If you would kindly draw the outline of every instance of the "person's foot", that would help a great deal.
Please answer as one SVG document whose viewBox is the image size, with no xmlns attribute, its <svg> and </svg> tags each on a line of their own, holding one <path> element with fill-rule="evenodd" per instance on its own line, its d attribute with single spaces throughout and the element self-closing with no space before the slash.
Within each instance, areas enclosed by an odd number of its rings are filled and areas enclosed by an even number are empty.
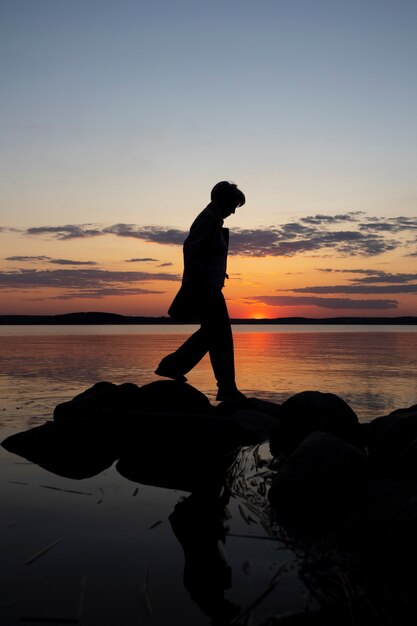
<svg viewBox="0 0 417 626">
<path fill-rule="evenodd" d="M 237 403 L 246 401 L 249 399 L 245 395 L 237 389 L 229 389 L 223 390 L 219 389 L 216 398 L 217 401 L 221 401 L 232 402 Z"/>
<path fill-rule="evenodd" d="M 174 371 L 168 367 L 163 365 L 159 365 L 155 372 L 157 375 L 173 379 L 174 381 L 179 382 L 186 383 L 187 379 L 185 376 Z"/>
</svg>

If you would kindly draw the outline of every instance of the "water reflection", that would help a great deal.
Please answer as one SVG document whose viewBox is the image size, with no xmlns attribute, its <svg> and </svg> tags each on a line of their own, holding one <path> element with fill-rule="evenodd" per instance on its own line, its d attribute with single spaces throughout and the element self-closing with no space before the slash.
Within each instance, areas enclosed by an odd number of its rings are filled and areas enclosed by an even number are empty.
<svg viewBox="0 0 417 626">
<path fill-rule="evenodd" d="M 417 402 L 417 331 L 374 331 L 365 332 L 275 332 L 236 332 L 235 337 L 238 385 L 246 394 L 280 403 L 293 394 L 309 389 L 335 393 L 348 402 L 363 421 L 402 407 L 409 406 Z M 132 382 L 139 385 L 148 383 L 155 379 L 154 370 L 162 355 L 171 352 L 184 336 L 155 330 L 154 334 L 93 334 L 0 336 L 0 426 L 5 420 L 14 421 L 19 428 L 35 422 L 37 417 L 43 419 L 49 415 L 57 403 L 69 399 L 85 388 L 101 380 L 108 380 L 115 383 Z M 209 361 L 206 357 L 189 375 L 189 381 L 214 401 L 216 388 Z"/>
<path fill-rule="evenodd" d="M 143 427 L 137 431 L 135 426 L 121 438 L 102 427 L 97 438 L 97 425 L 84 421 L 72 420 L 67 422 L 51 422 L 10 436 L 3 443 L 3 447 L 22 458 L 38 464 L 45 469 L 59 476 L 80 480 L 101 473 L 117 460 L 116 469 L 121 475 L 138 484 L 188 491 L 189 495 L 178 500 L 169 516 L 169 521 L 172 531 L 182 548 L 184 557 L 183 583 L 191 598 L 208 618 L 213 626 L 225 626 L 229 624 L 243 624 L 239 617 L 243 613 L 247 616 L 251 609 L 245 609 L 227 596 L 228 590 L 232 589 L 232 567 L 227 561 L 223 549 L 229 529 L 227 523 L 230 514 L 227 509 L 236 474 L 230 471 L 240 453 L 233 439 L 222 440 L 216 435 L 210 440 L 206 433 L 194 447 L 185 442 L 184 432 L 179 432 L 174 441 L 172 434 L 158 445 L 158 458 L 147 440 L 147 446 L 139 445 L 139 432 L 143 435 Z M 150 423 L 148 435 L 156 428 Z M 65 567 L 72 567 L 67 559 Z M 56 486 L 57 491 L 67 491 Z"/>
</svg>

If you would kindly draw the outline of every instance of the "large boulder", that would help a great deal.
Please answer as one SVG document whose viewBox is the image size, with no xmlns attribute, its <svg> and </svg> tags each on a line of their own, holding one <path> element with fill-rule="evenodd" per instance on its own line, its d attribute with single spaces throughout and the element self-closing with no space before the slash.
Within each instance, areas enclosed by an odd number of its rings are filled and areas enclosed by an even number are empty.
<svg viewBox="0 0 417 626">
<path fill-rule="evenodd" d="M 308 435 L 290 456 L 282 464 L 272 482 L 269 493 L 269 500 L 280 521 L 287 525 L 304 529 L 308 531 L 327 528 L 337 514 L 339 506 L 347 496 L 352 488 L 368 479 L 370 471 L 368 459 L 360 450 L 346 442 L 328 433 L 316 431 Z"/>
<path fill-rule="evenodd" d="M 394 458 L 390 464 L 392 469 L 392 475 L 396 478 L 417 481 L 417 438 L 415 438 L 396 456 Z"/>
<path fill-rule="evenodd" d="M 417 518 L 417 486 L 414 481 L 399 480 L 395 479 L 374 477 L 370 480 L 358 485 L 350 491 L 341 508 L 339 517 L 329 538 L 334 543 L 338 544 L 345 549 L 369 556 L 371 560 L 377 559 L 378 563 L 382 564 L 386 559 L 395 560 L 400 567 L 407 553 L 413 552 L 413 562 L 417 557 L 417 536 L 416 532 Z"/>
<path fill-rule="evenodd" d="M 316 391 L 304 391 L 292 396 L 281 405 L 279 416 L 280 420 L 270 439 L 271 454 L 276 457 L 290 454 L 308 435 L 314 431 L 326 432 L 355 445 L 359 443 L 359 424 L 357 416 L 348 404 L 335 394 Z"/>
<path fill-rule="evenodd" d="M 271 416 L 270 414 L 260 411 L 249 409 L 240 409 L 232 416 L 237 425 L 245 431 L 248 435 L 247 439 L 243 443 L 249 445 L 266 441 L 277 428 L 279 426 L 280 422 L 279 418 Z"/>
<path fill-rule="evenodd" d="M 400 475 L 405 476 L 406 467 L 410 467 L 411 477 L 416 477 L 415 466 L 413 471 L 413 459 L 406 456 L 412 455 L 412 448 L 407 454 L 406 450 L 417 437 L 417 404 L 408 408 L 397 410 L 387 415 L 375 419 L 365 425 L 363 430 L 366 444 L 371 458 L 377 467 L 379 472 L 387 476 L 400 471 Z"/>
<path fill-rule="evenodd" d="M 102 419 L 108 417 L 109 419 L 120 418 L 125 414 L 133 411 L 147 413 L 200 414 L 212 413 L 213 408 L 205 395 L 191 385 L 165 380 L 163 381 L 156 381 L 141 387 L 131 383 L 126 383 L 119 385 L 108 382 L 100 382 L 75 397 L 70 401 L 59 404 L 54 411 L 54 419 L 58 420 L 70 418 L 89 418 Z"/>
</svg>

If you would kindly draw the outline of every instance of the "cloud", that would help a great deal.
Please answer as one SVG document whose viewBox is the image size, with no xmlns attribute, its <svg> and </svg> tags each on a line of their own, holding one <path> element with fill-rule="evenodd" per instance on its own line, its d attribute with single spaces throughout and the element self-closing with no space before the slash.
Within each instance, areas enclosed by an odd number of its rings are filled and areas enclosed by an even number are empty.
<svg viewBox="0 0 417 626">
<path fill-rule="evenodd" d="M 314 216 L 308 216 L 299 220 L 305 223 L 319 225 L 328 224 L 332 224 L 344 222 L 355 222 L 359 221 L 359 216 L 364 215 L 364 213 L 360 211 L 355 211 L 342 214 L 330 215 L 318 214 Z"/>
<path fill-rule="evenodd" d="M 6 257 L 6 260 L 11 261 L 24 262 L 45 261 L 50 264 L 63 265 L 81 266 L 88 265 L 88 266 L 97 265 L 97 263 L 93 261 L 80 261 L 65 259 L 56 259 L 43 255 L 38 256 L 16 256 Z"/>
<path fill-rule="evenodd" d="M 349 278 L 349 281 L 354 282 L 356 285 L 361 284 L 373 284 L 377 283 L 396 284 L 407 284 L 414 281 L 417 281 L 417 273 L 389 273 L 382 270 L 368 269 L 336 269 L 326 268 L 324 269 L 319 269 L 319 271 L 330 273 L 345 273 L 358 275 L 361 277 Z"/>
<path fill-rule="evenodd" d="M 397 233 L 403 231 L 410 231 L 417 230 L 417 218 L 411 217 L 393 217 L 381 218 L 375 217 L 377 218 L 368 218 L 365 222 L 361 224 L 361 229 L 382 232 L 392 232 Z"/>
<path fill-rule="evenodd" d="M 237 230 L 230 233 L 230 253 L 236 255 L 255 256 L 292 256 L 302 253 L 310 253 L 328 249 L 332 249 L 344 256 L 359 255 L 372 256 L 395 249 L 397 245 L 394 241 L 385 239 L 381 236 L 373 234 L 365 234 L 358 231 L 328 231 L 299 228 L 295 229 L 293 224 L 283 226 L 281 230 L 261 230 L 241 231 Z"/>
<path fill-rule="evenodd" d="M 266 295 L 251 298 L 251 302 L 257 302 L 265 304 L 269 306 L 284 306 L 288 307 L 311 306 L 329 309 L 368 310 L 375 310 L 396 309 L 398 304 L 397 300 L 381 299 L 376 300 L 368 299 L 355 300 L 348 298 L 322 298 L 311 296 L 270 296 Z"/>
<path fill-rule="evenodd" d="M 169 245 L 182 245 L 188 233 L 177 229 L 168 228 L 153 226 L 148 226 L 140 227 L 129 224 L 117 224 L 103 229 L 101 234 L 112 234 L 123 237 L 131 237 L 155 243 Z"/>
<path fill-rule="evenodd" d="M 31 261 L 31 262 L 36 261 L 43 261 L 48 260 L 51 258 L 46 256 L 41 255 L 39 256 L 14 256 L 6 257 L 5 260 L 12 261 L 24 262 Z"/>
<path fill-rule="evenodd" d="M 295 293 L 324 294 L 354 294 L 358 295 L 395 294 L 417 294 L 417 273 L 392 273 L 381 270 L 369 269 L 338 269 L 325 268 L 318 270 L 325 273 L 346 274 L 354 275 L 348 279 L 349 283 L 342 285 L 319 285 L 295 288 L 287 291 Z"/>
<path fill-rule="evenodd" d="M 403 285 L 341 285 L 319 286 L 315 286 L 296 288 L 289 290 L 295 293 L 333 294 L 363 294 L 367 295 L 376 294 L 417 294 L 417 284 L 405 284 Z"/>
<path fill-rule="evenodd" d="M 128 288 L 120 287 L 116 288 L 106 287 L 96 288 L 86 289 L 83 291 L 71 291 L 61 294 L 39 298 L 28 298 L 28 300 L 63 300 L 84 299 L 89 298 L 93 299 L 111 296 L 129 296 L 146 295 L 163 294 L 163 291 L 145 289 L 141 288 Z"/>
<path fill-rule="evenodd" d="M 67 225 L 65 226 L 57 226 L 35 227 L 29 228 L 26 230 L 26 234 L 31 235 L 54 235 L 56 238 L 64 240 L 78 238 L 84 238 L 102 235 L 103 231 L 98 228 L 86 228 L 87 225 Z"/>
<path fill-rule="evenodd" d="M 331 215 L 318 214 L 297 219 L 283 224 L 260 228 L 248 229 L 234 228 L 230 234 L 230 254 L 255 257 L 274 256 L 294 256 L 299 254 L 322 255 L 332 253 L 341 256 L 373 256 L 410 245 L 404 238 L 405 233 L 410 232 L 415 233 L 417 226 L 417 218 L 408 217 L 382 218 L 367 217 L 363 212 L 358 211 Z M 182 245 L 188 233 L 182 230 L 160 226 L 140 226 L 133 224 L 119 223 L 105 227 L 91 224 L 37 227 L 26 229 L 26 235 L 39 236 L 50 235 L 62 240 L 110 235 L 133 238 L 163 245 Z M 347 229 L 342 227 L 343 223 L 350 225 Z M 393 239 L 394 234 L 399 236 Z"/>
<path fill-rule="evenodd" d="M 78 297 L 102 297 L 110 295 L 155 294 L 164 292 L 141 288 L 140 284 L 152 281 L 180 281 L 180 276 L 175 274 L 161 273 L 111 271 L 95 269 L 71 269 L 49 270 L 31 270 L 25 270 L 0 272 L 0 290 L 6 291 L 19 290 L 50 289 L 61 290 L 58 294 L 54 294 L 53 298 L 68 299 Z"/>
<path fill-rule="evenodd" d="M 160 268 L 173 266 L 173 263 L 171 262 L 165 262 L 158 265 L 159 268 L 160 266 Z"/>
<path fill-rule="evenodd" d="M 63 265 L 84 266 L 90 266 L 97 265 L 97 263 L 93 261 L 78 261 L 66 259 L 50 259 L 49 263 L 59 265 Z"/>
<path fill-rule="evenodd" d="M 158 259 L 148 257 L 144 257 L 142 258 L 134 258 L 126 260 L 125 262 L 130 262 L 128 263 L 135 262 L 157 262 L 160 260 Z"/>
</svg>

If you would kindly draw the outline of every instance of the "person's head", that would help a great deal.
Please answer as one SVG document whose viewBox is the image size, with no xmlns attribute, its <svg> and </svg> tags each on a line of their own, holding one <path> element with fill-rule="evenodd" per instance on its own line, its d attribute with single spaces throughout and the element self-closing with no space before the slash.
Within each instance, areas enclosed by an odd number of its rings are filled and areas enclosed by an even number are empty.
<svg viewBox="0 0 417 626">
<path fill-rule="evenodd" d="M 227 181 L 221 181 L 215 185 L 211 191 L 211 201 L 215 203 L 219 206 L 221 213 L 224 218 L 235 212 L 236 208 L 245 205 L 245 196 L 241 190 L 234 183 Z"/>
</svg>

